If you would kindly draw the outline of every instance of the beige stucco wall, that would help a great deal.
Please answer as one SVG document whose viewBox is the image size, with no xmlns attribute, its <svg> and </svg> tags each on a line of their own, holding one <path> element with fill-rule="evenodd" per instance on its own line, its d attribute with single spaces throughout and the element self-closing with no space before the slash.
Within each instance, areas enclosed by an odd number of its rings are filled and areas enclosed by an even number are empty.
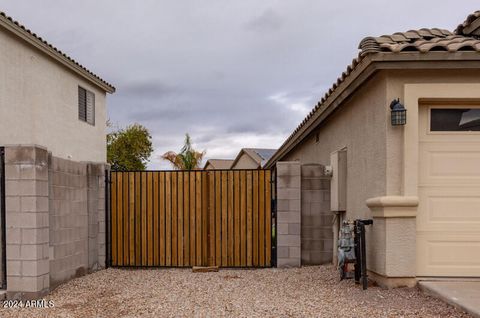
<svg viewBox="0 0 480 318">
<path fill-rule="evenodd" d="M 405 145 L 418 149 L 418 140 L 412 144 L 406 142 L 405 134 L 416 125 L 417 116 L 409 113 L 407 119 L 409 125 L 402 127 L 394 127 L 390 125 L 390 116 L 389 103 L 395 98 L 400 98 L 402 102 L 409 104 L 413 103 L 406 94 L 405 89 L 413 84 L 441 83 L 446 84 L 467 85 L 480 82 L 479 72 L 472 70 L 393 70 L 378 72 L 355 93 L 335 114 L 316 130 L 320 137 L 319 143 L 315 142 L 315 133 L 310 136 L 281 160 L 289 161 L 300 160 L 301 164 L 316 163 L 329 165 L 330 153 L 347 147 L 347 196 L 346 219 L 352 219 L 361 217 L 374 218 L 374 224 L 367 229 L 368 267 L 373 277 L 378 275 L 393 278 L 393 284 L 385 282 L 386 286 L 396 286 L 409 285 L 413 282 L 402 278 L 415 277 L 415 238 L 416 234 L 415 215 L 416 207 L 408 208 L 398 208 L 400 215 L 396 215 L 395 203 L 390 207 L 380 208 L 387 212 L 375 215 L 366 204 L 366 200 L 374 197 L 399 196 L 401 201 L 409 196 L 416 195 L 416 189 L 405 189 L 412 182 L 408 180 L 413 178 L 411 174 L 417 172 L 418 158 L 405 163 Z M 441 88 L 443 98 L 455 97 L 459 86 L 444 84 Z M 410 112 L 415 110 L 406 105 Z"/>
<path fill-rule="evenodd" d="M 383 195 L 386 191 L 386 144 L 387 106 L 385 102 L 386 84 L 385 75 L 380 74 L 368 82 L 340 109 L 321 127 L 315 131 L 319 133 L 320 141 L 316 143 L 315 134 L 311 135 L 285 157 L 281 161 L 291 161 L 300 160 L 301 164 L 318 163 L 316 164 L 330 165 L 330 154 L 345 147 L 347 151 L 347 211 L 346 218 L 369 217 L 369 211 L 364 202 L 369 198 Z"/>
<path fill-rule="evenodd" d="M 405 85 L 409 84 L 434 83 L 456 84 L 469 83 L 480 83 L 480 71 L 476 70 L 470 70 L 461 69 L 457 70 L 399 70 L 383 71 L 386 75 L 387 83 L 386 92 L 387 102 L 397 98 L 405 99 Z M 404 182 L 403 171 L 404 165 L 403 161 L 404 155 L 404 135 L 403 130 L 387 124 L 387 143 L 386 147 L 387 151 L 387 176 L 386 193 L 390 195 L 400 195 L 404 194 Z M 452 87 L 452 98 L 456 89 Z M 408 113 L 408 119 L 413 117 Z M 410 107 L 406 105 L 407 110 Z"/>
<path fill-rule="evenodd" d="M 48 148 L 54 156 L 79 161 L 106 162 L 106 157 L 106 96 L 105 92 L 81 78 L 23 41 L 0 28 L 0 145 L 29 144 L 37 144 Z M 78 119 L 78 89 L 79 85 L 95 93 L 95 127 Z"/>
<path fill-rule="evenodd" d="M 242 154 L 236 163 L 232 167 L 231 169 L 257 169 L 259 168 L 259 164 L 252 159 L 248 154 L 244 153 L 242 153 Z"/>
</svg>

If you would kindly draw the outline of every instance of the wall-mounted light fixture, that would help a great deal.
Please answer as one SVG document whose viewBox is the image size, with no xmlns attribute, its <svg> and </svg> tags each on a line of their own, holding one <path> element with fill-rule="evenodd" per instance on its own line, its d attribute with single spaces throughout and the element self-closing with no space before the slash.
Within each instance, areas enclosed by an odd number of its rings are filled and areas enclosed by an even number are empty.
<svg viewBox="0 0 480 318">
<path fill-rule="evenodd" d="M 406 123 L 406 110 L 404 106 L 400 103 L 399 99 L 395 99 L 391 102 L 390 106 L 391 110 L 391 122 L 392 126 L 405 125 Z"/>
</svg>

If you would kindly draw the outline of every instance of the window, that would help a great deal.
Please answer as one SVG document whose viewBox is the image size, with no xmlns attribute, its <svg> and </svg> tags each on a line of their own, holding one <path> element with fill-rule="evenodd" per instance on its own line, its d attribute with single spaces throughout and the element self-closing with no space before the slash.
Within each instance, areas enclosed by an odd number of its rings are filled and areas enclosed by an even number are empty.
<svg viewBox="0 0 480 318">
<path fill-rule="evenodd" d="M 480 108 L 454 108 L 450 109 L 446 108 L 437 108 L 439 109 L 431 108 L 430 131 L 480 131 Z"/>
<path fill-rule="evenodd" d="M 78 89 L 78 102 L 79 120 L 84 121 L 92 125 L 95 125 L 95 97 L 94 93 L 87 90 L 79 86 Z"/>
</svg>

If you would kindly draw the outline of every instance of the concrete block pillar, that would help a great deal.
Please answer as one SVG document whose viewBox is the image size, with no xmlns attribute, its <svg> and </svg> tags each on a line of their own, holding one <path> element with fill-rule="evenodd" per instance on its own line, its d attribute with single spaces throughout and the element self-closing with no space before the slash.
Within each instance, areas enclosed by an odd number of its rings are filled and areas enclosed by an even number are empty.
<svg viewBox="0 0 480 318">
<path fill-rule="evenodd" d="M 277 239 L 277 267 L 297 267 L 301 266 L 301 171 L 299 162 L 279 162 L 276 164 L 277 182 L 277 227 L 276 231 Z"/>
<path fill-rule="evenodd" d="M 374 222 L 372 226 L 367 232 L 367 265 L 369 272 L 369 277 L 374 280 L 380 285 L 388 288 L 399 287 L 412 287 L 416 285 L 416 219 L 418 204 L 419 202 L 417 197 L 402 196 L 385 196 L 368 199 L 366 202 L 371 211 Z"/>
<path fill-rule="evenodd" d="M 38 146 L 11 146 L 5 148 L 6 206 L 6 239 L 7 273 L 7 297 L 11 298 L 36 299 L 48 293 L 49 287 L 49 198 L 48 175 L 48 153 L 46 149 Z"/>
</svg>

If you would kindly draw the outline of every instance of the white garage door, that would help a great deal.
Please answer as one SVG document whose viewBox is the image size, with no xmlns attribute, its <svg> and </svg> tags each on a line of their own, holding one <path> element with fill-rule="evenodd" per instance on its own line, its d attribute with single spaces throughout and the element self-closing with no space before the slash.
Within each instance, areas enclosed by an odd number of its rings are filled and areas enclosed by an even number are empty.
<svg viewBox="0 0 480 318">
<path fill-rule="evenodd" d="M 437 276 L 480 277 L 480 106 L 468 105 L 451 106 L 425 105 L 420 108 L 419 125 L 419 197 L 420 201 L 417 219 L 417 276 Z"/>
</svg>

